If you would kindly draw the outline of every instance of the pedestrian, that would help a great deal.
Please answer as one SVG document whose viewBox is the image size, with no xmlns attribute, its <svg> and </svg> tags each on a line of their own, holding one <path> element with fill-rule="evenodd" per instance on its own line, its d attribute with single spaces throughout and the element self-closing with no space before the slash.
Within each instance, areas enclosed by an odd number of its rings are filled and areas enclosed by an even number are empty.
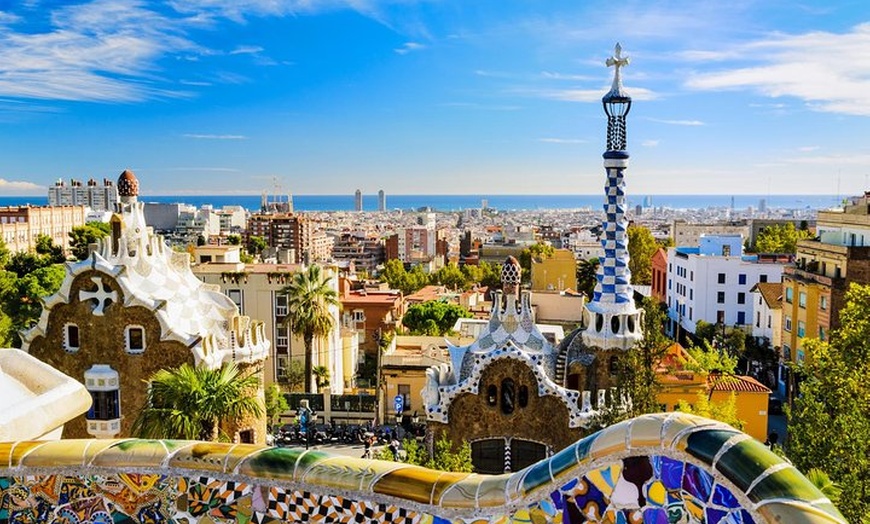
<svg viewBox="0 0 870 524">
<path fill-rule="evenodd" d="M 366 437 L 364 441 L 364 452 L 361 458 L 365 458 L 372 459 L 372 447 L 375 439 L 374 435 Z"/>
<path fill-rule="evenodd" d="M 399 460 L 399 451 L 400 445 L 399 441 L 394 437 L 389 444 L 389 449 L 392 454 L 394 462 Z"/>
</svg>

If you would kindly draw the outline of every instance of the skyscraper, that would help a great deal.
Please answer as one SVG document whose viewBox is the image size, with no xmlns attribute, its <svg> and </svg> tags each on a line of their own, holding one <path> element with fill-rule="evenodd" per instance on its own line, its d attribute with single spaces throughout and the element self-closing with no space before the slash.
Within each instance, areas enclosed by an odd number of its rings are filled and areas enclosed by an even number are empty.
<svg viewBox="0 0 870 524">
<path fill-rule="evenodd" d="M 381 189 L 378 193 L 378 211 L 381 212 L 385 212 L 386 210 L 386 197 L 385 193 L 383 189 Z"/>
<path fill-rule="evenodd" d="M 362 194 L 360 189 L 357 189 L 355 193 L 355 211 L 360 212 L 363 210 Z"/>
</svg>

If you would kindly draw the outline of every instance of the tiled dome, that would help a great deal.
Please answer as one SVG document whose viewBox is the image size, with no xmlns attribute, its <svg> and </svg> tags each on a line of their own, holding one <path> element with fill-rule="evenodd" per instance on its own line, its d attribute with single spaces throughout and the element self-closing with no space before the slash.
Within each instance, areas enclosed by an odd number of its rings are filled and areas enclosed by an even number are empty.
<svg viewBox="0 0 870 524">
<path fill-rule="evenodd" d="M 502 285 L 519 285 L 521 281 L 521 268 L 520 264 L 516 258 L 509 255 L 503 264 L 501 274 L 501 281 Z"/>
<path fill-rule="evenodd" d="M 118 180 L 117 187 L 119 196 L 124 197 L 133 197 L 138 196 L 139 186 L 138 180 L 133 172 L 129 170 L 125 170 L 121 174 Z"/>
</svg>

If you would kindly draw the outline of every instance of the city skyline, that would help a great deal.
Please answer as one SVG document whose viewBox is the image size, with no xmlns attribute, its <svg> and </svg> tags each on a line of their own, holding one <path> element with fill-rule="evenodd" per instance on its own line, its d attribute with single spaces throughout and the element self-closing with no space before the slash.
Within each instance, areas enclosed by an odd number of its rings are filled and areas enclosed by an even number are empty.
<svg viewBox="0 0 870 524">
<path fill-rule="evenodd" d="M 142 0 L 67 2 L 62 6 L 31 0 L 0 11 L 0 149 L 0 195 L 43 194 L 56 179 L 113 178 L 126 167 L 138 173 L 145 194 L 211 194 L 281 192 L 296 194 L 373 194 L 383 187 L 387 194 L 600 194 L 603 183 L 604 118 L 600 102 L 613 76 L 604 63 L 618 40 L 632 62 L 623 72 L 626 91 L 635 99 L 627 135 L 632 164 L 626 183 L 631 194 L 857 194 L 868 188 L 870 151 L 863 141 L 870 114 L 870 13 L 860 2 L 744 2 L 727 6 L 681 2 L 660 6 L 643 3 L 480 2 L 392 0 L 248 0 L 226 4 L 212 0 L 153 2 Z"/>
</svg>

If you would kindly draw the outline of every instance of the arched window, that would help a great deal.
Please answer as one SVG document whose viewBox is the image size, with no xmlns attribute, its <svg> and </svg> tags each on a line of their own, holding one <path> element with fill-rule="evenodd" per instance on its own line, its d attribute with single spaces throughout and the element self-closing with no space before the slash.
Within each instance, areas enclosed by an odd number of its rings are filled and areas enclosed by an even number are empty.
<svg viewBox="0 0 870 524">
<path fill-rule="evenodd" d="M 498 401 L 498 390 L 496 385 L 492 384 L 487 387 L 487 402 L 489 406 L 496 406 Z"/>
<path fill-rule="evenodd" d="M 125 339 L 126 351 L 131 354 L 140 354 L 144 352 L 146 347 L 145 333 L 143 326 L 127 326 L 125 333 Z"/>
<path fill-rule="evenodd" d="M 519 407 L 524 408 L 528 405 L 529 395 L 529 390 L 527 385 L 523 385 L 519 387 L 518 397 L 518 401 Z"/>
<path fill-rule="evenodd" d="M 71 353 L 80 350 L 80 344 L 79 329 L 77 325 L 72 323 L 64 325 L 65 330 L 64 335 L 64 350 Z"/>
</svg>

